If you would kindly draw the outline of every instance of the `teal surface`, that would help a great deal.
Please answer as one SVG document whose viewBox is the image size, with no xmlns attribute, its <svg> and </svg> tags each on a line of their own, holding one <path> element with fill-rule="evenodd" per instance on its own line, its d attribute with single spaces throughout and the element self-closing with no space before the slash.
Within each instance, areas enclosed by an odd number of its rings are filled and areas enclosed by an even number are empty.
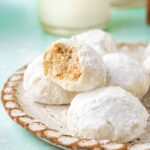
<svg viewBox="0 0 150 150">
<path fill-rule="evenodd" d="M 61 37 L 53 35 L 47 33 L 42 30 L 38 21 L 37 12 L 37 0 L 0 0 L 0 90 L 2 90 L 3 85 L 7 79 L 14 71 L 30 61 L 37 56 L 43 53 L 45 47 L 50 43 Z M 111 33 L 115 37 L 117 42 L 128 42 L 132 43 L 141 42 L 150 42 L 150 27 L 146 25 L 145 20 L 145 8 L 135 8 L 133 9 L 124 9 L 112 10 L 110 19 L 110 23 L 107 31 Z M 10 119 L 2 106 L 0 101 L 0 150 L 43 150 L 58 149 L 40 140 L 36 137 L 15 123 Z"/>
</svg>

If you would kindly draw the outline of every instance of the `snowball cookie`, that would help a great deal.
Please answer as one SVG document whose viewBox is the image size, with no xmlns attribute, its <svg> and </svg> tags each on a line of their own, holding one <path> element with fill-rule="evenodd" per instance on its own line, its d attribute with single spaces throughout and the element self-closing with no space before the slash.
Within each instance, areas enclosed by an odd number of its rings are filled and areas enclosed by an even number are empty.
<svg viewBox="0 0 150 150">
<path fill-rule="evenodd" d="M 143 61 L 143 65 L 150 77 L 150 56 L 149 56 Z"/>
<path fill-rule="evenodd" d="M 145 50 L 144 57 L 145 55 L 144 59 L 145 58 L 143 62 L 143 65 L 147 72 L 148 72 L 148 73 L 150 77 L 150 43 L 149 43 Z"/>
<path fill-rule="evenodd" d="M 145 60 L 149 55 L 150 57 L 150 42 L 146 48 L 145 49 L 144 56 Z"/>
<path fill-rule="evenodd" d="M 60 87 L 52 82 L 48 80 L 47 79 L 44 75 L 43 70 L 43 66 L 42 62 L 43 60 L 43 56 L 41 56 L 37 58 L 30 64 L 29 64 L 24 74 L 23 86 L 27 94 L 36 101 L 41 103 L 52 104 L 68 104 L 70 103 L 72 99 L 76 94 L 75 92 L 69 92 L 64 90 Z"/>
<path fill-rule="evenodd" d="M 71 39 L 62 39 L 57 41 L 49 46 L 44 54 L 44 60 L 43 64 L 44 68 L 44 73 L 47 78 L 51 80 L 55 83 L 64 88 L 65 90 L 78 92 L 91 90 L 95 88 L 105 86 L 106 82 L 106 72 L 105 68 L 104 63 L 100 55 L 89 46 L 85 44 L 78 42 L 77 39 L 73 38 Z"/>
<path fill-rule="evenodd" d="M 106 139 L 112 141 L 124 143 L 129 141 L 139 136 L 143 131 L 147 124 L 148 114 L 146 110 L 142 105 L 139 100 L 130 93 L 119 87 L 111 86 L 109 87 L 99 88 L 90 92 L 83 93 L 75 96 L 72 101 L 67 115 L 67 126 L 72 135 L 82 138 L 101 140 L 105 140 Z"/>
<path fill-rule="evenodd" d="M 116 46 L 115 39 L 109 34 L 98 29 L 93 29 L 95 30 L 90 30 L 86 32 L 84 32 L 80 34 L 76 35 L 76 38 L 80 41 L 84 42 L 88 44 L 96 50 L 100 55 L 104 55 L 108 53 L 115 52 L 116 52 Z"/>
<path fill-rule="evenodd" d="M 130 92 L 134 95 L 138 97 L 141 97 L 148 91 L 150 82 L 149 83 L 149 78 L 147 73 L 143 66 L 138 62 L 128 55 L 121 53 L 112 53 L 104 56 L 103 57 L 104 62 L 106 67 L 107 73 L 107 82 L 108 86 L 110 85 L 122 87 L 124 89 Z"/>
</svg>

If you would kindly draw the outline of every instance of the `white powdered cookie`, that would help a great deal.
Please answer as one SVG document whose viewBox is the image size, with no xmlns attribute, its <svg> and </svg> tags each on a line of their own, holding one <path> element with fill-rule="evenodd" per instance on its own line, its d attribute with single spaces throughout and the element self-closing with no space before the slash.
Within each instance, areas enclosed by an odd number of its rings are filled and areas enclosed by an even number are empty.
<svg viewBox="0 0 150 150">
<path fill-rule="evenodd" d="M 77 93 L 73 92 L 70 92 L 66 91 L 57 85 L 50 81 L 44 76 L 43 69 L 43 63 L 42 65 L 43 60 L 43 56 L 40 56 L 34 60 L 31 64 L 29 64 L 24 74 L 24 76 L 23 85 L 26 92 L 29 96 L 30 97 L 31 97 L 36 101 L 41 103 L 50 104 L 68 104 L 70 103 L 72 99 Z"/>
<path fill-rule="evenodd" d="M 149 43 L 144 52 L 144 56 L 145 60 L 149 55 L 150 57 L 150 43 Z"/>
<path fill-rule="evenodd" d="M 52 44 L 47 48 L 45 53 L 44 56 L 44 60 L 43 64 L 44 68 L 44 73 L 47 78 L 51 80 L 55 83 L 62 87 L 66 90 L 70 91 L 74 91 L 78 92 L 91 90 L 95 88 L 105 86 L 106 82 L 106 72 L 103 60 L 99 54 L 89 46 L 85 44 L 78 42 L 77 39 L 73 38 L 71 39 L 63 39 L 59 40 Z"/>
<path fill-rule="evenodd" d="M 148 73 L 150 77 L 150 42 L 145 50 L 144 57 L 145 58 L 143 62 L 143 65 L 147 72 L 148 72 Z"/>
<path fill-rule="evenodd" d="M 98 29 L 93 29 L 95 30 L 90 30 L 86 32 L 84 32 L 80 34 L 76 35 L 76 38 L 80 41 L 84 42 L 88 44 L 96 50 L 99 54 L 103 56 L 104 55 L 108 53 L 116 52 L 116 46 L 115 39 L 109 34 L 103 31 Z"/>
<path fill-rule="evenodd" d="M 144 106 L 140 103 L 139 99 L 135 97 L 130 93 L 126 91 L 119 87 L 109 86 L 111 87 L 100 88 L 93 91 L 80 94 L 75 96 L 68 111 L 67 120 L 67 126 L 70 131 L 72 135 L 77 136 L 81 138 L 94 139 L 101 139 L 101 140 L 105 139 L 117 142 L 125 143 L 139 136 L 143 131 L 147 124 L 148 114 Z"/>
<path fill-rule="evenodd" d="M 147 72 L 148 72 L 148 73 L 150 77 L 150 55 L 143 61 L 143 65 Z"/>
<path fill-rule="evenodd" d="M 128 55 L 121 53 L 112 53 L 104 56 L 103 57 L 104 62 L 106 67 L 107 73 L 107 82 L 108 86 L 110 85 L 122 87 L 124 89 L 130 92 L 134 95 L 138 97 L 141 97 L 148 91 L 150 82 L 149 79 L 148 75 L 146 71 L 142 65 L 138 62 Z"/>
</svg>

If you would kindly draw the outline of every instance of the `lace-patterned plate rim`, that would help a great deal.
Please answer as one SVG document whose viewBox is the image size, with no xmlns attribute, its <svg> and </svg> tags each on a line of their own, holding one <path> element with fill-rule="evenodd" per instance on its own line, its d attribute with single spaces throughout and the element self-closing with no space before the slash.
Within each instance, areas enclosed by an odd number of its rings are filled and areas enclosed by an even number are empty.
<svg viewBox="0 0 150 150">
<path fill-rule="evenodd" d="M 16 71 L 8 80 L 5 84 L 1 94 L 1 99 L 4 107 L 8 114 L 11 118 L 13 120 L 24 128 L 29 131 L 43 140 L 52 144 L 53 145 L 66 149 L 66 148 L 73 149 L 80 149 L 101 150 L 146 150 L 150 149 L 150 143 L 132 144 L 121 144 L 113 142 L 111 142 L 107 140 L 101 140 L 83 139 L 79 139 L 79 138 L 67 135 L 64 135 L 60 132 L 56 130 L 48 128 L 48 127 L 41 122 L 34 118 L 26 114 L 20 106 L 18 102 L 17 101 L 16 92 L 16 88 L 19 82 L 21 82 L 23 78 L 24 72 L 27 67 L 27 65 L 24 66 L 24 67 Z M 122 43 L 117 45 L 118 48 L 127 47 L 135 49 L 136 48 L 141 47 L 145 48 L 147 44 L 143 43 L 131 44 Z"/>
</svg>

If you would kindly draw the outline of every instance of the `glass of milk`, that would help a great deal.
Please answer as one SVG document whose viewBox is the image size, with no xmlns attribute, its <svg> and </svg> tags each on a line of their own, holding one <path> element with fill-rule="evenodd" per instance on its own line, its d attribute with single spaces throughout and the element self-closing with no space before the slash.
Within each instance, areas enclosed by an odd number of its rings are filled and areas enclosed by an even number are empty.
<svg viewBox="0 0 150 150">
<path fill-rule="evenodd" d="M 111 3 L 113 7 L 136 7 L 145 6 L 146 4 L 146 0 L 111 0 Z"/>
<path fill-rule="evenodd" d="M 43 27 L 46 31 L 51 32 L 57 34 L 68 35 L 75 34 L 88 29 L 95 28 L 101 28 L 103 29 L 107 27 L 109 18 L 110 5 L 110 1 L 108 0 L 38 0 L 38 9 L 40 22 Z"/>
</svg>

